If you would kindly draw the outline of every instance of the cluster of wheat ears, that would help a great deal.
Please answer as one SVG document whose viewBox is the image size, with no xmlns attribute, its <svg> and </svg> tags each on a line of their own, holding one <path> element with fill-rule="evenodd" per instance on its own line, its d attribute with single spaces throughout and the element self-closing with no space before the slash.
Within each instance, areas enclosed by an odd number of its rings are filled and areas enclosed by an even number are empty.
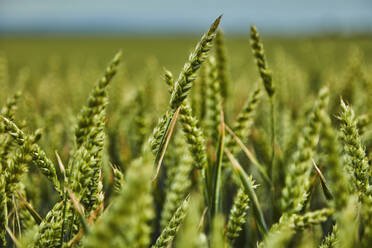
<svg viewBox="0 0 372 248">
<path fill-rule="evenodd" d="M 127 110 L 134 112 L 127 128 L 130 141 L 126 151 L 117 148 L 119 124 L 107 129 L 107 121 L 108 87 L 115 75 L 121 58 L 120 52 L 116 55 L 92 90 L 86 104 L 81 110 L 72 133 L 74 140 L 69 152 L 69 161 L 64 163 L 56 151 L 56 158 L 50 158 L 39 143 L 42 131 L 26 132 L 24 123 L 16 120 L 15 113 L 20 94 L 10 97 L 0 111 L 0 247 L 212 247 L 372 247 L 372 209 L 371 166 L 363 137 L 369 130 L 368 116 L 356 116 L 352 107 L 337 96 L 335 108 L 339 110 L 336 116 L 329 113 L 329 100 L 332 89 L 322 86 L 316 99 L 309 100 L 307 105 L 295 114 L 286 110 L 286 98 L 278 96 L 287 89 L 277 89 L 265 56 L 262 42 L 256 28 L 251 26 L 250 43 L 261 81 L 256 85 L 235 119 L 227 120 L 225 110 L 232 95 L 228 88 L 233 83 L 229 78 L 223 34 L 218 28 L 221 17 L 218 17 L 197 44 L 176 79 L 167 69 L 163 76 L 168 88 L 169 103 L 158 122 L 151 125 L 148 120 L 150 92 L 139 90 Z M 367 85 L 368 91 L 358 89 L 367 105 L 371 102 L 371 85 Z M 43 188 L 50 186 L 55 198 L 43 196 Z M 188 95 L 197 84 L 197 90 L 198 101 Z M 257 115 L 261 116 L 259 123 L 255 123 Z M 49 183 L 41 180 L 42 174 Z M 131 154 L 123 159 L 123 153 Z"/>
</svg>

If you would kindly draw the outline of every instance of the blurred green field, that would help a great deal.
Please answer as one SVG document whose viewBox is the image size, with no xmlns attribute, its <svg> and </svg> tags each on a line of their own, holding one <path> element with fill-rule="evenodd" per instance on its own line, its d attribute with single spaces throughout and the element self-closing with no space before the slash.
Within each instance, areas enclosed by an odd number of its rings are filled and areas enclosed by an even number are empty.
<svg viewBox="0 0 372 248">
<path fill-rule="evenodd" d="M 63 66 L 68 65 L 72 60 L 87 61 L 92 59 L 96 60 L 99 66 L 104 66 L 114 53 L 122 49 L 125 63 L 128 67 L 130 72 L 134 73 L 144 68 L 148 58 L 155 58 L 161 66 L 165 66 L 174 72 L 179 71 L 198 37 L 199 36 L 179 37 L 94 37 L 8 37 L 0 37 L 0 50 L 6 53 L 11 65 L 10 69 L 14 72 L 21 67 L 26 66 L 31 67 L 35 75 L 44 73 L 42 68 L 47 67 L 51 58 L 59 59 Z M 363 53 L 367 63 L 372 61 L 372 37 L 367 36 L 355 37 L 320 36 L 310 37 L 293 37 L 283 38 L 262 36 L 265 40 L 265 47 L 268 58 L 272 60 L 277 49 L 281 49 L 305 70 L 311 70 L 317 67 L 325 66 L 329 69 L 338 69 L 347 63 L 347 57 L 352 47 L 358 47 Z M 249 67 L 253 65 L 251 50 L 249 44 L 249 37 L 232 37 L 226 36 L 226 44 L 229 58 L 234 70 L 239 65 L 245 64 Z M 233 69 L 232 76 L 236 75 Z"/>
<path fill-rule="evenodd" d="M 126 75 L 138 83 L 146 80 L 137 80 L 146 71 L 151 70 L 153 79 L 159 84 L 159 80 L 162 76 L 163 67 L 168 69 L 176 75 L 182 67 L 198 36 L 186 37 L 79 37 L 5 37 L 0 38 L 0 50 L 7 60 L 9 75 L 9 86 L 12 91 L 16 90 L 17 77 L 22 69 L 28 70 L 30 80 L 25 87 L 31 86 L 32 90 L 40 86 L 40 80 L 46 77 L 50 70 L 58 70 L 58 76 L 66 77 L 75 69 L 80 72 L 81 80 L 74 82 L 75 86 L 92 85 L 99 74 L 100 68 L 104 68 L 111 57 L 119 50 L 123 50 L 123 63 Z M 339 75 L 349 66 L 350 59 L 357 50 L 363 57 L 363 63 L 367 65 L 371 64 L 372 58 L 372 38 L 367 36 L 363 37 L 299 37 L 279 38 L 263 36 L 265 43 L 265 48 L 269 64 L 274 70 L 274 77 L 279 76 L 275 67 L 284 64 L 292 65 L 299 69 L 313 84 L 315 93 L 319 85 L 319 81 L 326 75 L 334 74 Z M 232 80 L 231 88 L 233 92 L 243 79 L 251 84 L 257 81 L 258 77 L 251 51 L 248 37 L 227 37 L 226 42 L 229 67 L 229 75 Z M 61 84 L 56 87 L 56 95 L 60 91 L 66 91 Z M 131 81 L 124 83 L 131 85 Z"/>
</svg>

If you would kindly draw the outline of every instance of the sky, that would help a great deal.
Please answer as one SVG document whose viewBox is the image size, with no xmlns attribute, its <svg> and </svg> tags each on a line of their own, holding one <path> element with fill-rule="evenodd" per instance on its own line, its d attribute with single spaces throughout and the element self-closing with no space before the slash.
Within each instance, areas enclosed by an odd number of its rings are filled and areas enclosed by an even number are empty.
<svg viewBox="0 0 372 248">
<path fill-rule="evenodd" d="M 133 1 L 123 0 L 64 0 L 60 1 L 54 0 L 0 0 L 0 32 L 5 33 L 43 33 L 47 34 L 62 33 L 121 33 L 125 34 L 194 33 L 205 30 L 218 15 L 223 14 L 222 27 L 227 33 L 248 33 L 250 23 L 254 24 L 263 31 L 277 34 L 288 33 L 339 32 L 345 33 L 358 32 L 372 32 L 372 0 L 224 0 L 137 0 Z"/>
</svg>

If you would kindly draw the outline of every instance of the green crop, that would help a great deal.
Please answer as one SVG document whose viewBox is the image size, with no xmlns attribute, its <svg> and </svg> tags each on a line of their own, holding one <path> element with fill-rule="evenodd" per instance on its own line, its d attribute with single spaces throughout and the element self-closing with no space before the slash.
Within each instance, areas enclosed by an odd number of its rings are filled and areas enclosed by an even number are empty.
<svg viewBox="0 0 372 248">
<path fill-rule="evenodd" d="M 30 63 L 6 50 L 0 53 L 0 78 L 2 106 L 0 112 L 0 247 L 126 247 L 131 248 L 154 247 L 249 248 L 294 247 L 372 247 L 372 181 L 371 164 L 372 139 L 371 108 L 372 76 L 368 46 L 361 41 L 352 47 L 349 59 L 344 52 L 346 48 L 329 40 L 323 44 L 288 41 L 281 49 L 275 46 L 260 37 L 256 27 L 252 26 L 249 41 L 231 43 L 218 27 L 222 17 L 218 17 L 197 43 L 175 79 L 169 69 L 160 70 L 161 59 L 148 58 L 145 68 L 125 51 L 116 54 L 104 71 L 101 65 L 104 56 L 88 57 L 52 57 L 44 62 L 28 51 L 35 63 Z M 173 58 L 172 46 L 163 45 L 159 56 Z M 150 50 L 136 49 L 136 55 Z M 179 63 L 168 66 L 173 70 Z"/>
</svg>

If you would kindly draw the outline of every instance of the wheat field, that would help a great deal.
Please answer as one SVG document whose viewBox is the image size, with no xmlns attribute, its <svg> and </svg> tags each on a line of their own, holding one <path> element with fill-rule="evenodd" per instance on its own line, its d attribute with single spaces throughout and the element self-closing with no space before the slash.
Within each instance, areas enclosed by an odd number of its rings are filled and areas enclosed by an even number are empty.
<svg viewBox="0 0 372 248">
<path fill-rule="evenodd" d="M 247 37 L 226 37 L 219 26 L 219 16 L 201 37 L 188 37 L 177 39 L 151 38 L 44 38 L 4 37 L 0 42 L 0 104 L 0 247 L 224 247 L 372 247 L 372 188 L 371 184 L 372 138 L 372 45 L 370 37 L 330 37 L 279 38 L 267 37 L 254 26 L 247 27 Z"/>
</svg>

